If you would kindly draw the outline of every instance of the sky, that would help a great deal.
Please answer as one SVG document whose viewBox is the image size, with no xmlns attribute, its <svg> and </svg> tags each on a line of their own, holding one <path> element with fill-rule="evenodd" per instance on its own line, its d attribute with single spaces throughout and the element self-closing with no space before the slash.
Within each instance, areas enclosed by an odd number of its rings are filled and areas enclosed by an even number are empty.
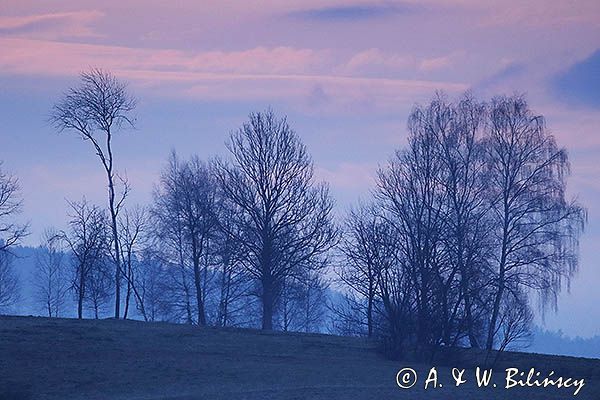
<svg viewBox="0 0 600 400">
<path fill-rule="evenodd" d="M 270 108 L 286 116 L 313 156 L 317 177 L 329 182 L 340 216 L 361 198 L 368 198 L 378 166 L 384 165 L 395 149 L 406 145 L 406 118 L 415 104 L 424 104 L 439 90 L 454 98 L 469 90 L 483 100 L 499 94 L 525 94 L 533 111 L 545 116 L 549 130 L 570 153 L 571 171 L 568 192 L 588 208 L 589 221 L 581 241 L 580 272 L 560 298 L 558 312 L 538 318 L 543 327 L 585 337 L 600 334 L 600 271 L 597 253 L 600 231 L 600 15 L 600 1 L 494 0 L 355 1 L 317 0 L 175 1 L 76 0 L 26 1 L 0 1 L 0 159 L 5 170 L 19 177 L 24 205 L 21 220 L 30 222 L 31 234 L 24 243 L 36 246 L 45 227 L 65 227 L 68 200 L 86 199 L 105 204 L 105 176 L 89 144 L 68 133 L 56 133 L 47 120 L 52 106 L 69 86 L 77 84 L 79 73 L 92 67 L 107 69 L 126 82 L 138 100 L 135 128 L 120 133 L 114 142 L 117 168 L 132 184 L 130 204 L 151 202 L 153 187 L 171 149 L 185 157 L 195 153 L 204 158 L 225 154 L 226 137 L 243 123 L 250 112 Z"/>
</svg>

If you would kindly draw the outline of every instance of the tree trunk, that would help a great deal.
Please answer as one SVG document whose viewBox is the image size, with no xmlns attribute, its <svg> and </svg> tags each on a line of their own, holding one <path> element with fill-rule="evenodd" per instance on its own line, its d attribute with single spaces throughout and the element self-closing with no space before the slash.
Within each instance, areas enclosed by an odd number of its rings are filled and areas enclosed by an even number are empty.
<svg viewBox="0 0 600 400">
<path fill-rule="evenodd" d="M 125 308 L 123 318 L 126 319 L 128 318 L 128 314 L 130 303 L 131 294 L 132 288 L 132 280 L 133 282 L 132 270 L 131 263 L 132 265 L 131 256 L 131 251 L 127 252 L 129 253 L 127 264 L 127 287 L 125 303 Z"/>
<path fill-rule="evenodd" d="M 471 348 L 479 348 L 479 343 L 476 336 L 474 332 L 472 310 L 472 306 L 470 288 L 470 269 L 466 266 L 461 257 L 460 261 L 461 275 L 461 291 L 464 299 L 465 309 L 466 328 L 469 341 Z"/>
<path fill-rule="evenodd" d="M 262 330 L 273 330 L 273 322 L 274 300 L 274 289 L 272 280 L 273 279 L 269 276 L 263 278 L 262 287 L 263 285 L 262 302 Z"/>
<path fill-rule="evenodd" d="M 500 305 L 505 287 L 505 273 L 507 261 L 507 253 L 509 233 L 509 205 L 506 193 L 504 196 L 504 216 L 501 255 L 499 267 L 498 287 L 494 302 L 492 314 L 490 321 L 486 346 L 486 350 L 492 350 L 494 342 L 494 339 L 499 312 Z"/>
<path fill-rule="evenodd" d="M 118 212 L 115 205 L 115 194 L 113 170 L 113 160 L 111 144 L 111 133 L 108 129 L 107 137 L 108 165 L 105 165 L 107 175 L 109 192 L 109 208 L 111 219 L 111 226 L 113 239 L 113 243 L 115 255 L 115 319 L 120 319 L 120 296 L 121 266 L 120 249 L 117 216 Z"/>
<path fill-rule="evenodd" d="M 372 337 L 373 333 L 373 304 L 375 295 L 375 291 L 373 279 L 369 271 L 369 290 L 367 312 L 367 319 L 368 337 Z"/>
<path fill-rule="evenodd" d="M 497 321 L 499 314 L 499 310 L 501 299 L 503 295 L 504 287 L 502 281 L 498 284 L 500 285 L 494 301 L 492 316 L 490 322 L 487 340 L 486 346 L 486 350 L 492 350 L 493 347 Z"/>
<path fill-rule="evenodd" d="M 114 188 L 111 177 L 109 186 L 110 198 L 110 208 L 112 227 L 113 238 L 115 255 L 115 287 L 115 319 L 120 319 L 120 275 L 121 269 L 120 254 L 120 250 L 118 240 L 117 221 L 117 217 L 116 212 L 114 206 Z"/>
<path fill-rule="evenodd" d="M 194 274 L 194 282 L 196 291 L 196 295 L 198 318 L 198 326 L 206 326 L 206 319 L 202 294 L 203 293 L 202 289 L 200 265 L 201 249 L 199 251 L 198 246 L 197 239 L 194 232 L 192 232 L 192 251 Z"/>
<path fill-rule="evenodd" d="M 83 304 L 85 289 L 85 275 L 84 266 L 83 263 L 80 267 L 79 287 L 78 306 L 78 319 L 82 319 L 83 317 Z"/>
<path fill-rule="evenodd" d="M 493 306 L 492 315 L 490 321 L 486 345 L 486 350 L 492 350 L 493 346 L 496 329 L 497 322 L 499 314 L 499 310 L 504 290 L 505 268 L 505 258 L 504 253 L 501 260 L 500 269 L 498 283 L 498 287 Z"/>
<path fill-rule="evenodd" d="M 196 291 L 196 296 L 198 312 L 198 325 L 202 326 L 206 326 L 206 319 L 203 300 L 202 295 L 202 289 L 200 273 L 200 268 L 198 264 L 197 260 L 194 260 L 194 275 L 195 279 L 194 280 Z"/>
<path fill-rule="evenodd" d="M 479 343 L 474 333 L 473 326 L 472 306 L 470 297 L 470 293 L 465 293 L 465 308 L 467 324 L 467 330 L 470 346 L 473 348 L 479 348 Z"/>
<path fill-rule="evenodd" d="M 125 301 L 125 307 L 123 317 L 123 319 L 127 319 L 128 317 L 128 313 L 130 304 L 131 290 L 131 285 L 129 281 L 127 284 L 126 298 Z"/>
<path fill-rule="evenodd" d="M 230 283 L 231 279 L 229 270 L 227 272 L 227 262 L 223 264 L 223 269 L 221 283 L 221 291 L 219 307 L 219 322 L 222 327 L 227 326 L 228 320 L 228 313 L 229 295 Z"/>
<path fill-rule="evenodd" d="M 149 320 L 146 310 L 145 305 L 145 300 L 139 293 L 136 286 L 132 285 L 133 294 L 134 294 L 136 302 L 138 306 L 138 308 L 143 317 L 146 322 Z"/>
</svg>

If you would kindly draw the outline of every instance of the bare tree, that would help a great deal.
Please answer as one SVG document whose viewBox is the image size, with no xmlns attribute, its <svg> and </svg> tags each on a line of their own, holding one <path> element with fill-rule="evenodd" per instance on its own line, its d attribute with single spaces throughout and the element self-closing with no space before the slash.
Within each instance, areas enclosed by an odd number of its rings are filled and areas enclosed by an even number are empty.
<svg viewBox="0 0 600 400">
<path fill-rule="evenodd" d="M 165 196 L 165 193 L 171 193 L 158 188 L 154 192 L 154 203 L 151 209 L 152 227 L 152 233 L 156 250 L 155 255 L 165 267 L 164 276 L 165 281 L 164 288 L 166 300 L 163 306 L 166 314 L 176 321 L 182 320 L 191 325 L 194 320 L 191 298 L 193 294 L 190 283 L 192 279 L 187 261 L 188 255 L 182 220 L 177 207 L 170 206 L 174 200 L 171 196 Z M 162 185 L 175 186 L 170 174 L 164 174 L 161 178 Z M 177 164 L 170 164 L 169 168 L 178 168 Z"/>
<path fill-rule="evenodd" d="M 568 159 L 566 150 L 558 147 L 553 137 L 546 131 L 543 117 L 534 114 L 521 96 L 494 98 L 490 107 L 485 146 L 489 171 L 489 197 L 492 210 L 491 217 L 495 228 L 493 235 L 496 250 L 491 261 L 493 278 L 493 303 L 489 322 L 486 347 L 489 351 L 494 347 L 502 303 L 509 292 L 520 292 L 526 288 L 537 291 L 542 297 L 542 305 L 549 301 L 556 305 L 556 295 L 576 271 L 578 259 L 578 237 L 583 228 L 586 217 L 586 211 L 578 204 L 565 198 L 566 178 L 568 174 Z"/>
<path fill-rule="evenodd" d="M 285 332 L 296 330 L 298 329 L 299 325 L 297 320 L 301 317 L 302 309 L 298 307 L 301 297 L 300 287 L 291 277 L 287 277 L 287 279 L 283 279 L 280 285 L 278 308 L 281 330 Z"/>
<path fill-rule="evenodd" d="M 107 240 L 105 216 L 101 209 L 89 204 L 85 199 L 80 202 L 70 202 L 71 211 L 69 224 L 70 232 L 62 232 L 61 236 L 67 244 L 72 254 L 74 263 L 74 272 L 71 286 L 76 295 L 78 304 L 77 313 L 79 319 L 83 318 L 83 311 L 84 301 L 90 298 L 87 292 L 89 284 L 94 285 L 92 297 L 92 303 L 94 307 L 100 304 L 99 295 L 101 287 L 105 283 L 97 281 L 102 276 L 98 270 L 104 271 L 103 263 L 105 263 Z M 90 283 L 93 278 L 94 282 Z"/>
<path fill-rule="evenodd" d="M 22 201 L 19 196 L 19 186 L 18 179 L 2 170 L 2 161 L 0 161 L 0 254 L 9 251 L 10 247 L 18 244 L 23 237 L 27 235 L 27 225 L 19 224 L 11 220 L 22 211 Z"/>
<path fill-rule="evenodd" d="M 327 309 L 329 312 L 329 321 L 328 332 L 334 334 L 345 336 L 368 336 L 368 331 L 367 318 L 366 311 L 368 306 L 365 303 L 365 299 L 352 292 L 345 292 L 343 293 L 333 292 L 326 304 Z"/>
<path fill-rule="evenodd" d="M 533 314 L 528 303 L 527 297 L 523 293 L 513 292 L 504 298 L 502 306 L 501 316 L 498 322 L 498 329 L 500 336 L 500 343 L 498 347 L 498 351 L 503 351 L 508 348 L 518 349 L 529 345 L 532 337 L 531 326 L 533 319 Z"/>
<path fill-rule="evenodd" d="M 320 272 L 308 268 L 302 270 L 299 275 L 286 277 L 281 286 L 276 316 L 283 331 L 320 332 L 324 326 L 325 316 L 327 309 L 327 292 L 329 284 Z"/>
<path fill-rule="evenodd" d="M 171 262 L 179 262 L 182 266 L 188 264 L 192 270 L 196 301 L 197 321 L 199 325 L 207 325 L 206 308 L 207 283 L 210 264 L 210 249 L 218 231 L 216 204 L 217 187 L 210 166 L 195 157 L 188 161 L 180 162 L 175 153 L 172 153 L 166 170 L 161 174 L 161 183 L 155 192 L 155 200 L 154 213 L 157 218 L 162 234 L 171 238 L 171 243 L 176 245 L 175 257 Z"/>
<path fill-rule="evenodd" d="M 2 170 L 2 163 L 0 160 L 0 312 L 7 310 L 16 304 L 19 298 L 19 285 L 18 278 L 13 268 L 12 260 L 14 256 L 11 252 L 11 248 L 19 243 L 22 238 L 27 235 L 28 228 L 26 224 L 19 224 L 13 221 L 16 215 L 20 213 L 22 209 L 22 201 L 19 196 L 19 189 L 18 179 Z"/>
<path fill-rule="evenodd" d="M 188 251 L 185 242 L 183 224 L 177 201 L 178 194 L 176 190 L 177 186 L 177 175 L 180 167 L 176 157 L 171 156 L 169 160 L 168 167 L 162 172 L 159 186 L 153 191 L 153 204 L 150 211 L 152 230 L 151 234 L 154 239 L 156 251 L 155 255 L 165 267 L 165 295 L 168 300 L 164 304 L 165 314 L 176 314 L 175 320 L 183 319 L 189 324 L 194 323 L 191 300 L 192 293 L 189 283 L 189 269 L 186 263 Z"/>
<path fill-rule="evenodd" d="M 117 175 L 114 167 L 113 146 L 114 134 L 125 126 L 133 126 L 133 120 L 131 115 L 136 105 L 134 98 L 128 93 L 126 85 L 110 73 L 99 69 L 94 69 L 81 74 L 81 85 L 70 89 L 53 108 L 50 119 L 59 132 L 67 130 L 76 132 L 82 139 L 90 142 L 100 160 L 107 177 L 108 187 L 108 202 L 112 235 L 113 255 L 115 262 L 115 319 L 120 317 L 121 260 L 120 243 L 118 235 L 118 215 L 129 189 L 126 180 Z M 117 197 L 116 184 L 118 178 L 122 183 L 122 193 Z"/>
<path fill-rule="evenodd" d="M 193 156 L 191 161 L 184 164 L 179 177 L 180 210 L 184 225 L 185 234 L 189 244 L 191 258 L 194 276 L 194 281 L 199 325 L 206 325 L 206 306 L 207 284 L 209 268 L 210 247 L 218 228 L 215 210 L 216 194 L 216 186 L 210 166 Z"/>
<path fill-rule="evenodd" d="M 66 269 L 67 267 L 66 250 L 61 233 L 52 229 L 47 229 L 42 236 L 42 242 L 39 248 L 40 252 L 36 253 L 34 283 L 36 290 L 36 300 L 47 313 L 48 317 L 59 317 L 64 310 L 67 294 L 69 290 L 69 281 Z"/>
<path fill-rule="evenodd" d="M 232 133 L 227 146 L 233 158 L 233 163 L 219 162 L 217 176 L 225 197 L 240 210 L 234 220 L 239 228 L 231 232 L 244 256 L 242 263 L 252 278 L 260 286 L 258 294 L 262 303 L 262 329 L 273 330 L 273 317 L 282 282 L 286 277 L 296 274 L 299 267 L 318 268 L 324 264 L 319 260 L 336 242 L 337 232 L 331 221 L 332 202 L 325 184 L 314 184 L 313 165 L 305 147 L 285 119 L 279 119 L 271 112 L 250 114 L 250 119 L 236 132 Z"/>
<path fill-rule="evenodd" d="M 376 325 L 378 329 L 378 336 L 383 339 L 384 349 L 389 356 L 396 357 L 404 355 L 407 349 L 407 345 L 415 345 L 424 340 L 418 338 L 421 333 L 419 326 L 419 295 L 417 285 L 414 278 L 415 271 L 408 267 L 400 254 L 395 254 L 394 248 L 398 249 L 398 244 L 394 243 L 397 239 L 395 230 L 389 230 L 391 241 L 381 247 L 390 254 L 391 260 L 381 264 L 382 268 L 378 269 L 378 284 L 379 296 L 376 316 L 380 317 Z M 396 258 L 395 263 L 392 258 Z"/>
<path fill-rule="evenodd" d="M 299 278 L 299 308 L 301 309 L 300 330 L 307 332 L 320 332 L 323 326 L 327 302 L 327 292 L 329 288 L 329 282 L 320 273 L 309 270 L 307 270 L 304 275 Z"/>
<path fill-rule="evenodd" d="M 410 279 L 416 306 L 416 340 L 418 345 L 424 346 L 433 345 L 444 318 L 442 314 L 446 308 L 441 287 L 449 282 L 443 244 L 446 192 L 442 189 L 443 166 L 437 151 L 437 133 L 448 128 L 449 118 L 436 118 L 431 125 L 428 109 L 425 113 L 420 108 L 416 108 L 409 118 L 409 144 L 407 149 L 397 152 L 386 168 L 379 171 L 376 195 L 382 207 L 384 216 L 395 231 L 391 236 L 397 238 L 398 251 L 398 261 L 404 271 L 398 275 Z"/>
<path fill-rule="evenodd" d="M 214 253 L 216 260 L 216 283 L 218 294 L 218 300 L 216 324 L 220 326 L 226 326 L 235 325 L 243 322 L 252 306 L 250 296 L 253 284 L 247 273 L 240 265 L 243 259 L 243 255 L 237 246 L 235 240 L 236 234 L 232 234 L 237 227 L 233 220 L 237 210 L 220 196 L 217 209 L 219 229 L 215 242 Z"/>
<path fill-rule="evenodd" d="M 156 321 L 164 314 L 165 308 L 165 294 L 167 291 L 165 287 L 167 280 L 163 266 L 163 262 L 157 254 L 157 252 L 145 247 L 140 253 L 133 277 L 135 282 L 133 286 L 135 290 L 137 308 L 145 321 Z"/>
<path fill-rule="evenodd" d="M 395 249 L 383 247 L 385 243 L 391 238 L 380 235 L 389 235 L 389 230 L 383 229 L 381 218 L 373 206 L 361 205 L 356 209 L 351 211 L 346 221 L 344 233 L 340 248 L 344 256 L 340 266 L 336 270 L 339 281 L 356 295 L 365 300 L 354 304 L 365 304 L 364 313 L 366 317 L 367 336 L 371 337 L 374 332 L 374 309 L 378 287 L 378 273 L 387 266 L 382 264 L 392 262 L 389 251 Z"/>
<path fill-rule="evenodd" d="M 277 311 L 277 316 L 283 331 L 320 332 L 324 326 L 327 307 L 327 292 L 329 284 L 320 273 L 307 269 L 299 276 L 289 277 L 282 282 Z"/>
<path fill-rule="evenodd" d="M 485 104 L 476 101 L 470 94 L 464 95 L 458 103 L 450 103 L 445 95 L 438 93 L 426 107 L 415 107 L 410 118 L 412 131 L 427 132 L 420 137 L 432 137 L 434 145 L 429 156 L 436 165 L 437 172 L 432 177 L 432 185 L 440 199 L 439 208 L 441 224 L 438 228 L 437 256 L 439 261 L 433 271 L 437 303 L 436 308 L 441 311 L 439 328 L 441 343 L 454 346 L 466 335 L 472 347 L 479 347 L 481 342 L 476 326 L 480 323 L 475 317 L 474 303 L 479 302 L 482 283 L 480 270 L 485 269 L 489 248 L 487 241 L 489 226 L 487 215 L 488 207 L 485 200 L 487 188 L 486 166 L 482 142 L 486 113 Z"/>
<path fill-rule="evenodd" d="M 138 257 L 145 248 L 146 244 L 148 226 L 148 216 L 145 208 L 138 206 L 131 209 L 125 209 L 123 213 L 119 216 L 119 237 L 121 241 L 120 246 L 123 271 L 123 275 L 127 283 L 125 302 L 125 309 L 123 315 L 124 320 L 128 318 L 129 311 L 132 293 L 141 309 L 144 315 L 143 304 L 140 293 L 136 285 L 137 281 L 136 276 Z"/>
<path fill-rule="evenodd" d="M 94 318 L 98 319 L 101 311 L 103 311 L 109 303 L 111 296 L 112 287 L 110 265 L 108 262 L 108 256 L 106 253 L 105 255 L 91 261 L 91 265 L 87 274 L 85 286 L 85 301 L 89 308 L 91 308 L 94 314 Z"/>
</svg>

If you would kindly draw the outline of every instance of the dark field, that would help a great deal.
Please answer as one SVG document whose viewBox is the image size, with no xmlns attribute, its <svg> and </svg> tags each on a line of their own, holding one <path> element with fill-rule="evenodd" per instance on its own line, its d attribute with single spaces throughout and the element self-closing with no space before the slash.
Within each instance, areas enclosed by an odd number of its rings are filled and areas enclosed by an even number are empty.
<svg viewBox="0 0 600 400">
<path fill-rule="evenodd" d="M 468 352 L 452 357 L 457 361 L 436 361 L 430 365 L 385 360 L 377 351 L 374 343 L 361 339 L 319 335 L 272 333 L 248 330 L 201 328 L 183 325 L 129 321 L 52 319 L 28 317 L 0 317 L 0 400 L 51 399 L 267 399 L 483 399 L 600 399 L 600 360 L 512 353 L 504 354 L 494 369 L 493 382 L 497 382 L 497 388 L 477 388 L 472 370 L 464 372 L 468 382 L 456 388 L 449 367 L 442 367 L 439 363 L 462 368 L 477 364 L 477 354 Z M 504 389 L 506 367 L 516 367 L 526 371 L 533 367 L 542 372 L 541 379 L 552 369 L 566 377 L 585 378 L 585 385 L 575 398 L 573 388 L 534 388 Z M 410 389 L 400 389 L 396 384 L 396 373 L 409 365 L 419 372 L 419 382 Z M 438 366 L 438 381 L 444 387 L 423 389 L 429 367 Z"/>
</svg>

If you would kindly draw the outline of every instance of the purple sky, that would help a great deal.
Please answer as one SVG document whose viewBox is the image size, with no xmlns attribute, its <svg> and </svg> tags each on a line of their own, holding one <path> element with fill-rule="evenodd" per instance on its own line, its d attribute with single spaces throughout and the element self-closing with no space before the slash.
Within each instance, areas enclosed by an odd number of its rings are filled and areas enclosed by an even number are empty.
<svg viewBox="0 0 600 400">
<path fill-rule="evenodd" d="M 46 121 L 51 106 L 66 87 L 77 82 L 77 73 L 92 66 L 109 69 L 128 82 L 139 100 L 137 129 L 117 138 L 117 164 L 127 174 L 134 189 L 130 202 L 147 203 L 159 171 L 172 148 L 184 155 L 195 153 L 205 157 L 222 152 L 228 133 L 240 125 L 250 111 L 272 106 L 277 113 L 285 113 L 312 152 L 319 177 L 330 182 L 341 214 L 360 197 L 367 197 L 378 164 L 383 164 L 394 149 L 405 144 L 407 115 L 414 103 L 425 103 L 438 88 L 455 97 L 467 89 L 484 99 L 496 94 L 526 93 L 532 108 L 547 117 L 549 129 L 570 152 L 572 169 L 569 191 L 589 208 L 589 224 L 581 243 L 581 270 L 569 293 L 561 296 L 558 315 L 546 315 L 545 326 L 572 335 L 600 335 L 600 277 L 596 247 L 600 237 L 600 40 L 600 2 L 596 1 L 443 1 L 368 2 L 308 0 L 266 1 L 180 1 L 176 3 L 161 1 L 6 1 L 0 4 L 0 156 L 5 168 L 19 176 L 25 200 L 23 218 L 31 221 L 32 233 L 26 243 L 36 245 L 45 226 L 65 226 L 66 199 L 87 198 L 104 205 L 104 177 L 90 146 L 71 135 L 54 133 Z"/>
</svg>

